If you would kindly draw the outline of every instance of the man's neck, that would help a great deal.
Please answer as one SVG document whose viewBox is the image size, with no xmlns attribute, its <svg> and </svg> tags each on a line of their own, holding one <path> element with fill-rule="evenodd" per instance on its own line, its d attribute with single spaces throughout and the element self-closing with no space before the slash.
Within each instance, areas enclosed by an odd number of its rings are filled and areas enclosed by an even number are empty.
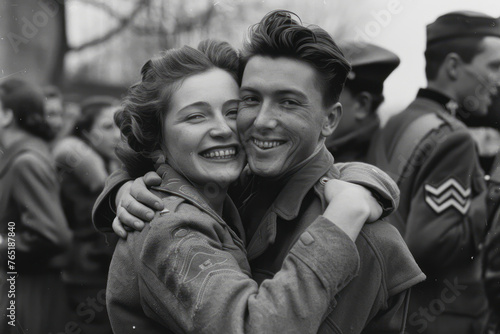
<svg viewBox="0 0 500 334">
<path fill-rule="evenodd" d="M 436 81 L 429 81 L 427 87 L 427 88 L 435 91 L 447 96 L 452 99 L 456 101 L 457 101 L 457 95 L 454 89 L 449 85 L 444 84 Z"/>
<path fill-rule="evenodd" d="M 288 170 L 281 174 L 275 177 L 271 178 L 269 178 L 269 180 L 274 181 L 280 181 L 288 179 L 289 177 L 293 175 L 298 171 L 316 156 L 321 150 L 324 146 L 324 140 L 322 140 L 320 144 L 316 147 L 313 153 L 308 157 L 295 165 L 290 167 Z"/>
</svg>

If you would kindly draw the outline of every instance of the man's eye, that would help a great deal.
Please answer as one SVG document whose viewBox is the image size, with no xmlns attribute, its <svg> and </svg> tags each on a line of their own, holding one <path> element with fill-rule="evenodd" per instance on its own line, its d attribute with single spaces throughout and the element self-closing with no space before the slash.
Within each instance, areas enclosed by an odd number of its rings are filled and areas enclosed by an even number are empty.
<svg viewBox="0 0 500 334">
<path fill-rule="evenodd" d="M 301 104 L 298 101 L 290 99 L 285 99 L 287 100 L 283 100 L 282 104 L 286 106 L 297 106 Z"/>
<path fill-rule="evenodd" d="M 246 96 L 241 99 L 241 100 L 243 104 L 253 104 L 258 103 L 258 99 L 254 96 Z"/>
</svg>

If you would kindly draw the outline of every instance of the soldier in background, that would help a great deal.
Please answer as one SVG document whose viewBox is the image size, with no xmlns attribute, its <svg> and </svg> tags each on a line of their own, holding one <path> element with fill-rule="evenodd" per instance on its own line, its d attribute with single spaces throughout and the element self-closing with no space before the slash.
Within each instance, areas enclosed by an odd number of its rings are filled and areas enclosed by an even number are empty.
<svg viewBox="0 0 500 334">
<path fill-rule="evenodd" d="M 500 20 L 481 13 L 471 12 L 454 12 L 443 15 L 427 27 L 426 72 L 428 87 L 419 91 L 416 99 L 401 113 L 391 118 L 385 127 L 375 139 L 369 154 L 369 160 L 390 174 L 397 182 L 401 191 L 401 201 L 398 211 L 388 219 L 399 229 L 418 263 L 427 276 L 427 280 L 414 288 L 409 308 L 407 332 L 412 333 L 482 333 L 487 319 L 487 301 L 481 278 L 481 261 L 478 254 L 487 227 L 486 186 L 478 159 L 476 144 L 464 124 L 457 119 L 455 115 L 480 115 L 486 113 L 500 75 Z"/>
<path fill-rule="evenodd" d="M 336 162 L 360 161 L 365 162 L 369 146 L 374 135 L 381 125 L 377 110 L 384 100 L 383 89 L 384 80 L 398 67 L 400 61 L 399 57 L 391 51 L 369 43 L 346 43 L 342 48 L 352 67 L 339 100 L 343 107 L 343 114 L 339 124 L 333 135 L 326 139 L 326 145 L 328 149 L 334 156 Z"/>
</svg>

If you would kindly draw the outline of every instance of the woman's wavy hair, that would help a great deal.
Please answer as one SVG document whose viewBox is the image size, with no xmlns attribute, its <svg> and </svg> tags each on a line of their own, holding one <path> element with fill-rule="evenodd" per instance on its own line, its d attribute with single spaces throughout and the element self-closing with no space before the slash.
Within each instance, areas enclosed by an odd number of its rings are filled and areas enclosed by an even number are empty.
<svg viewBox="0 0 500 334">
<path fill-rule="evenodd" d="M 141 69 L 142 80 L 131 86 L 124 100 L 122 109 L 115 114 L 115 121 L 128 145 L 121 144 L 117 150 L 117 155 L 123 163 L 131 176 L 142 176 L 146 172 L 151 170 L 161 146 L 163 136 L 162 131 L 164 117 L 169 108 L 169 103 L 173 94 L 180 86 L 185 79 L 194 75 L 203 73 L 214 68 L 218 68 L 226 71 L 239 83 L 238 73 L 239 69 L 239 56 L 236 50 L 226 42 L 211 40 L 204 40 L 198 45 L 197 49 L 187 46 L 162 52 L 148 61 Z"/>
<path fill-rule="evenodd" d="M 51 140 L 55 137 L 55 133 L 50 128 L 45 118 L 44 96 L 41 89 L 35 85 L 21 79 L 13 78 L 0 83 L 0 99 L 3 109 L 10 109 L 13 113 L 15 123 L 22 129 L 47 141 Z"/>
</svg>

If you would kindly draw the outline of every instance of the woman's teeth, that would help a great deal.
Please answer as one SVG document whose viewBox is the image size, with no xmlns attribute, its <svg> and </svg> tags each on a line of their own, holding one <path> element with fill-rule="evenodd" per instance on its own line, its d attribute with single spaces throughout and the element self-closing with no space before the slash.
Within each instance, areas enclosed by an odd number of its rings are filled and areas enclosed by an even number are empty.
<svg viewBox="0 0 500 334">
<path fill-rule="evenodd" d="M 202 154 L 202 156 L 206 158 L 217 159 L 226 159 L 234 157 L 236 154 L 236 149 L 234 148 L 231 148 L 227 149 L 217 149 L 211 150 Z"/>
</svg>

